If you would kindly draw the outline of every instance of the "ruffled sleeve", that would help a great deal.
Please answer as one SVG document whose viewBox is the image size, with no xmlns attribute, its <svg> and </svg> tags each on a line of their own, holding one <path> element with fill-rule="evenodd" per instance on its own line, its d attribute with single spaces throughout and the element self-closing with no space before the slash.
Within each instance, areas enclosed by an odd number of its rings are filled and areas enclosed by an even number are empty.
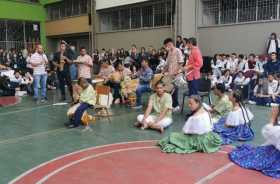
<svg viewBox="0 0 280 184">
<path fill-rule="evenodd" d="M 272 145 L 275 146 L 280 152 L 280 126 L 273 126 L 272 124 L 268 124 L 262 129 L 262 133 L 265 139 L 266 139 L 266 143 L 264 144 L 268 145 Z"/>
<path fill-rule="evenodd" d="M 244 116 L 241 109 L 238 109 L 240 110 L 230 112 L 228 116 L 227 115 L 226 123 L 224 123 L 228 126 L 235 126 L 244 125 L 245 123 L 249 123 L 249 119 L 250 121 L 252 120 L 254 116 L 253 115 L 249 109 L 246 109 L 247 113 L 244 111 Z M 244 117 L 245 115 L 245 119 Z"/>
<path fill-rule="evenodd" d="M 196 134 L 201 135 L 212 131 L 213 127 L 211 122 L 209 114 L 207 112 L 198 116 L 194 116 L 190 117 L 186 123 L 185 124 L 183 128 L 183 132 L 186 134 Z"/>
</svg>

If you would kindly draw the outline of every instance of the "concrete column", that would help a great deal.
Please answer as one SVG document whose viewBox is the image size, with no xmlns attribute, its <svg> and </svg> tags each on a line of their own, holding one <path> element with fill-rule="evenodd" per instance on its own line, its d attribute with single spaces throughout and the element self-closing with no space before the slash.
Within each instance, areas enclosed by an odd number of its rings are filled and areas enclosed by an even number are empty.
<svg viewBox="0 0 280 184">
<path fill-rule="evenodd" d="M 198 0 L 177 0 L 178 5 L 177 20 L 178 24 L 177 25 L 177 34 L 181 35 L 184 37 L 196 37 L 197 35 L 197 21 L 196 17 L 197 13 L 196 1 Z"/>
</svg>

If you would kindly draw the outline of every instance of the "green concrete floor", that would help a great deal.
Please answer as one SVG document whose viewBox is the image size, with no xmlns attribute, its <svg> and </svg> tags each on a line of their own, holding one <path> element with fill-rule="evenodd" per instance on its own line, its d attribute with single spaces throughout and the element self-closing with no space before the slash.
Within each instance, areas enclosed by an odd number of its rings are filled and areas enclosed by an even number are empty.
<svg viewBox="0 0 280 184">
<path fill-rule="evenodd" d="M 179 114 L 174 114 L 174 124 L 162 135 L 153 131 L 142 131 L 133 127 L 138 112 L 125 107 L 113 107 L 112 109 L 114 116 L 111 124 L 105 119 L 92 126 L 94 132 L 82 132 L 81 129 L 68 129 L 64 128 L 64 123 L 68 121 L 66 115 L 67 106 L 52 106 L 52 104 L 57 102 L 56 97 L 56 92 L 52 92 L 51 97 L 48 104 L 37 105 L 32 101 L 30 97 L 25 97 L 22 101 L 22 103 L 12 107 L 0 107 L 0 121 L 1 125 L 0 134 L 0 183 L 6 183 L 26 171 L 42 163 L 50 160 L 62 155 L 86 148 L 101 145 L 120 142 L 143 140 L 153 140 L 162 138 L 173 131 L 180 131 L 184 123 L 184 116 Z M 255 116 L 253 127 L 257 136 L 252 143 L 257 144 L 262 144 L 264 140 L 261 135 L 261 127 L 266 123 L 271 109 L 264 107 L 250 106 Z"/>
</svg>

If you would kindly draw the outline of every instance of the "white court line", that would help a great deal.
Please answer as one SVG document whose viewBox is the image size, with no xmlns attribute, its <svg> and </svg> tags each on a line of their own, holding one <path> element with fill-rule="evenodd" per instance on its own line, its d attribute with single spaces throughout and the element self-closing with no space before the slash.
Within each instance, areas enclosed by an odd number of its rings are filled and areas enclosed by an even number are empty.
<svg viewBox="0 0 280 184">
<path fill-rule="evenodd" d="M 67 154 L 61 156 L 51 160 L 43 163 L 23 173 L 22 174 L 11 181 L 10 180 L 9 184 L 13 184 L 15 183 L 24 177 L 28 175 L 38 169 L 45 166 L 46 165 L 56 161 L 67 157 L 70 156 L 83 152 L 89 151 L 93 149 L 98 149 L 112 146 L 121 145 L 137 143 L 146 143 L 155 142 L 158 140 L 145 140 L 143 141 L 133 141 L 129 142 L 117 143 L 105 145 L 93 147 L 87 148 L 74 152 Z"/>
<path fill-rule="evenodd" d="M 159 147 L 153 146 L 149 146 L 151 147 L 147 147 L 129 148 L 121 149 L 108 152 L 106 152 L 94 155 L 89 156 L 79 160 L 75 161 L 64 166 L 60 168 L 55 170 L 47 175 L 43 178 L 37 182 L 35 183 L 38 184 L 42 184 L 52 177 L 53 176 L 57 174 L 65 169 L 66 169 L 82 162 L 88 160 L 104 156 L 109 155 L 114 153 L 118 153 L 127 151 L 131 151 L 147 149 L 154 149 Z"/>
<path fill-rule="evenodd" d="M 134 141 L 128 142 L 116 143 L 105 145 L 93 147 L 87 148 L 74 152 L 67 154 L 61 156 L 51 160 L 43 163 L 23 173 L 11 181 L 10 180 L 9 184 L 13 184 L 20 180 L 31 173 L 38 169 L 47 165 L 58 160 L 83 152 L 89 151 L 93 149 L 97 149 L 114 146 L 119 145 L 131 144 L 136 143 L 150 143 L 158 141 L 159 140 L 143 140 L 141 141 Z M 229 153 L 225 151 L 218 151 L 218 153 L 227 154 Z"/>
<path fill-rule="evenodd" d="M 27 139 L 39 136 L 46 135 L 53 133 L 61 133 L 65 132 L 70 131 L 69 129 L 61 128 L 57 129 L 43 132 L 36 133 L 24 136 L 21 137 L 8 139 L 0 141 L 0 145 L 3 144 L 15 143 L 22 140 L 27 140 Z"/>
<path fill-rule="evenodd" d="M 41 179 L 35 184 L 42 184 L 48 180 L 52 177 L 64 170 L 82 162 L 85 161 L 100 157 L 109 155 L 115 153 L 123 152 L 127 151 L 131 151 L 143 149 L 160 149 L 156 146 L 148 146 L 150 147 L 146 147 L 130 148 L 126 148 L 112 151 L 100 153 L 95 155 L 92 155 L 70 163 L 53 171 Z M 227 154 L 229 152 L 222 151 L 218 151 L 218 153 L 223 153 Z M 216 172 L 215 170 L 214 174 Z M 198 183 L 201 184 L 203 183 Z"/>
<path fill-rule="evenodd" d="M 3 116 L 17 113 L 24 112 L 33 111 L 34 110 L 41 109 L 53 106 L 54 105 L 46 105 L 42 106 L 36 107 L 25 109 L 14 111 L 7 112 L 3 113 L 0 113 L 0 116 Z"/>
<path fill-rule="evenodd" d="M 234 166 L 234 163 L 229 163 L 211 173 L 205 177 L 204 177 L 194 184 L 205 184 L 209 182 L 209 180 L 210 180 L 223 173 L 233 166 Z"/>
</svg>

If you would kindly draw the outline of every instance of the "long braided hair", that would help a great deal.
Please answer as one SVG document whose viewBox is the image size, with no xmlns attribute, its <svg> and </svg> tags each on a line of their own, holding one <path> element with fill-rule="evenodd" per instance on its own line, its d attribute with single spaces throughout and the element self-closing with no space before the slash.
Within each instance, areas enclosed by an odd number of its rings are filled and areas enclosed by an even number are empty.
<svg viewBox="0 0 280 184">
<path fill-rule="evenodd" d="M 233 92 L 232 95 L 236 102 L 240 107 L 242 112 L 243 118 L 245 122 L 245 124 L 248 124 L 250 128 L 251 126 L 251 121 L 249 115 L 249 114 L 243 101 L 243 96 L 241 91 L 239 90 L 237 90 Z M 248 118 L 248 123 L 247 121 Z"/>
</svg>

